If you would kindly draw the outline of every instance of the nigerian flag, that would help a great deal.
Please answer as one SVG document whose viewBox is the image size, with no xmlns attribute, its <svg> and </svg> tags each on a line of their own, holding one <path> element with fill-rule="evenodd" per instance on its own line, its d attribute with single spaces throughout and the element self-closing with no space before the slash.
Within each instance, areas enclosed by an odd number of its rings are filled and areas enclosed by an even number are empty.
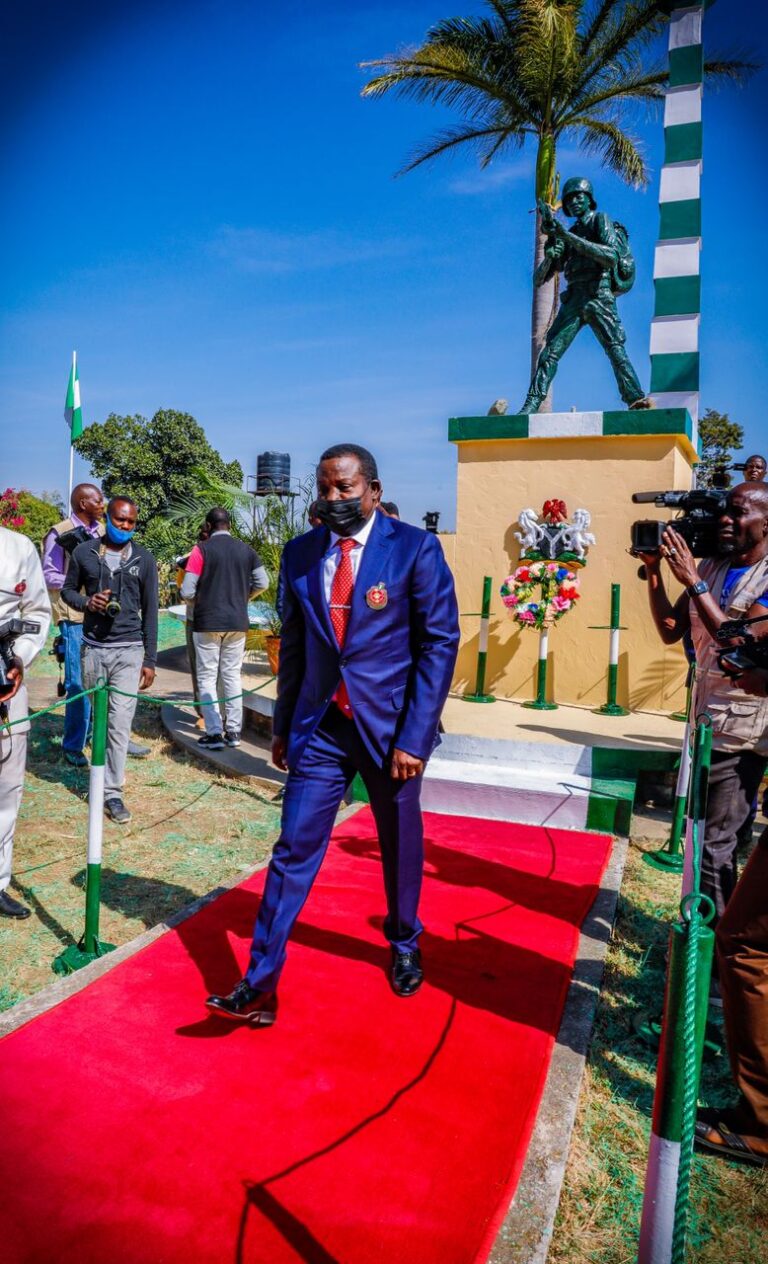
<svg viewBox="0 0 768 1264">
<path fill-rule="evenodd" d="M 70 429 L 70 442 L 73 443 L 82 433 L 83 427 L 79 380 L 76 357 L 76 352 L 73 352 L 72 365 L 67 390 L 64 413 L 65 419 Z"/>
</svg>

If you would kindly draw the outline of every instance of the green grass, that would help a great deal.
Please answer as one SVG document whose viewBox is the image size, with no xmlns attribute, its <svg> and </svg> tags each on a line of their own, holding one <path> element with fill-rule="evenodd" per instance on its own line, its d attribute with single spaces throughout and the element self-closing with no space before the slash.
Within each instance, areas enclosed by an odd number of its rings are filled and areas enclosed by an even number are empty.
<svg viewBox="0 0 768 1264">
<path fill-rule="evenodd" d="M 650 868 L 641 862 L 642 848 L 637 842 L 630 845 L 613 937 L 607 956 L 606 971 L 548 1264 L 635 1264 L 655 1079 L 656 1053 L 635 1031 L 645 1015 L 659 1016 L 664 989 L 665 959 L 669 928 L 679 897 L 679 879 Z M 768 1229 L 768 1172 L 695 1154 L 692 1175 L 687 1264 L 759 1264 L 766 1258 L 765 1239 Z M 701 1092 L 702 1104 L 724 1105 L 735 1097 L 725 1053 L 705 1060 Z"/>
</svg>

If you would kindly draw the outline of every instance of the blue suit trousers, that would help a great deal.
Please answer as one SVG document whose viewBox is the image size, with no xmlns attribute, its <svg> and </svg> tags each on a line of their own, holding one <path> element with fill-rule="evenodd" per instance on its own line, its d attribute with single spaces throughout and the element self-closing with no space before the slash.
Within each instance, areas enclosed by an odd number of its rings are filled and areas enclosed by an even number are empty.
<svg viewBox="0 0 768 1264">
<path fill-rule="evenodd" d="M 377 827 L 382 860 L 387 909 L 384 932 L 391 945 L 401 951 L 414 950 L 423 927 L 417 916 L 423 869 L 423 828 L 420 804 L 421 776 L 398 782 L 372 759 L 354 724 L 331 704 L 288 778 L 285 789 L 280 836 L 272 853 L 262 901 L 254 930 L 249 966 L 245 978 L 251 987 L 269 991 L 275 988 L 285 961 L 288 938 L 306 900 L 326 852 L 338 808 L 356 772 L 360 774 L 366 786 Z"/>
<path fill-rule="evenodd" d="M 83 624 L 64 620 L 59 623 L 59 629 L 64 641 L 64 680 L 67 698 L 70 698 L 83 691 L 83 684 L 81 658 L 83 642 Z M 72 753 L 82 753 L 87 739 L 91 711 L 90 698 L 85 697 L 66 704 L 64 714 L 64 728 L 62 746 L 64 751 Z"/>
</svg>

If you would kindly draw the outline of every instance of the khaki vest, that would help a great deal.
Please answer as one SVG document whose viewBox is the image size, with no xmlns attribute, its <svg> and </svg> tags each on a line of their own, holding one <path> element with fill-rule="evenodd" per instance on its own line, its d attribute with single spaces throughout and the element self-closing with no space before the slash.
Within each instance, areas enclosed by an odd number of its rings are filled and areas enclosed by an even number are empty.
<svg viewBox="0 0 768 1264">
<path fill-rule="evenodd" d="M 706 629 L 697 611 L 695 601 L 690 601 L 691 630 L 696 654 L 696 684 L 693 714 L 698 716 L 706 712 L 712 716 L 714 749 L 725 751 L 754 750 L 761 754 L 768 754 L 768 699 L 746 693 L 721 671 L 717 662 L 718 644 Z M 725 614 L 728 619 L 743 617 L 768 588 L 768 558 L 764 558 L 747 571 L 734 585 Z M 704 559 L 699 566 L 700 575 L 708 584 L 713 598 L 719 606 L 724 581 L 731 565 L 730 560 Z"/>
<path fill-rule="evenodd" d="M 49 587 L 47 591 L 51 604 L 54 623 L 58 623 L 64 620 L 75 623 L 82 623 L 84 616 L 83 612 L 75 609 L 66 604 L 63 600 L 59 589 L 53 589 Z M 75 529 L 78 524 L 74 523 L 71 518 L 66 518 L 49 529 L 54 532 L 57 537 Z M 69 561 L 66 553 L 64 561 Z M 100 527 L 100 536 L 104 529 Z"/>
</svg>

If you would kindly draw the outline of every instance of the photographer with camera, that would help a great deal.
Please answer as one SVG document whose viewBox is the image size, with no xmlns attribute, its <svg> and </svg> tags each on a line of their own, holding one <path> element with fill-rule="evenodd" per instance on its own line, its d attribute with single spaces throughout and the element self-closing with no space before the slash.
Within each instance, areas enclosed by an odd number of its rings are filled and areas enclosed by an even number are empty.
<svg viewBox="0 0 768 1264">
<path fill-rule="evenodd" d="M 68 699 L 83 691 L 81 660 L 83 613 L 67 605 L 61 597 L 69 559 L 76 546 L 90 539 L 98 539 L 103 533 L 104 499 L 100 489 L 91 483 L 80 483 L 73 489 L 70 500 L 71 510 L 70 516 L 55 524 L 43 539 L 42 567 L 54 618 L 58 625 L 64 666 L 64 687 Z M 84 752 L 90 720 L 90 699 L 84 696 L 65 706 L 62 748 L 65 759 L 75 767 L 86 767 L 88 762 Z"/>
<path fill-rule="evenodd" d="M 717 659 L 724 647 L 717 642 L 717 632 L 728 620 L 765 614 L 768 606 L 768 487 L 761 483 L 742 483 L 729 491 L 717 516 L 716 542 L 718 552 L 697 564 L 684 536 L 669 523 L 663 531 L 658 552 L 633 551 L 645 564 L 651 610 L 660 637 L 666 645 L 679 641 L 690 630 L 695 648 L 697 669 L 693 715 L 711 714 L 713 729 L 713 749 L 703 846 L 701 889 L 715 904 L 716 920 L 722 916 L 737 882 L 736 853 L 738 831 L 748 816 L 766 767 L 768 752 L 768 698 L 746 695 L 735 678 L 722 670 Z M 673 606 L 667 596 L 661 573 L 662 556 L 685 591 Z"/>
<path fill-rule="evenodd" d="M 8 894 L 11 873 L 14 832 L 23 789 L 29 722 L 7 726 L 10 721 L 24 720 L 28 716 L 27 693 L 23 680 L 25 670 L 29 667 L 45 643 L 51 619 L 51 610 L 39 557 L 32 541 L 16 532 L 0 527 L 0 916 L 25 920 L 31 911 Z"/>
<path fill-rule="evenodd" d="M 136 703 L 135 692 L 149 688 L 154 680 L 157 651 L 158 607 L 158 578 L 155 557 L 133 540 L 137 521 L 137 505 L 131 498 L 117 495 L 107 504 L 104 539 L 78 544 L 71 558 L 61 595 L 68 605 L 84 612 L 82 665 L 84 686 L 91 689 L 100 678 L 123 693 L 109 693 L 104 809 L 107 815 L 116 823 L 125 824 L 132 818 L 122 799 L 126 758 Z"/>
<path fill-rule="evenodd" d="M 696 1142 L 702 1149 L 758 1166 L 768 1166 L 768 827 L 763 832 L 716 928 L 716 953 L 728 1053 L 733 1079 L 740 1095 L 734 1107 L 700 1110 L 696 1125 Z M 746 694 L 765 700 L 768 694 L 768 641 L 755 655 L 767 665 L 739 672 L 733 683 Z"/>
</svg>

